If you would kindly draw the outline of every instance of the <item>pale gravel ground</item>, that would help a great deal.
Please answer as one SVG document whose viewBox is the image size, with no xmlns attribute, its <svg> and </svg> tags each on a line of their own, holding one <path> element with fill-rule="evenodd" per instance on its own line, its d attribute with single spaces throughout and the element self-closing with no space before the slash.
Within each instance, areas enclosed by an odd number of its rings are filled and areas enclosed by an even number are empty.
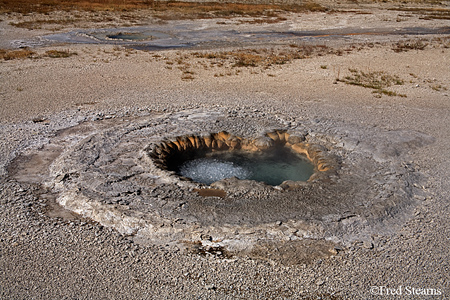
<svg viewBox="0 0 450 300">
<path fill-rule="evenodd" d="M 118 58 L 111 53 L 111 47 L 77 46 L 72 48 L 80 54 L 64 60 L 48 59 L 1 62 L 0 67 L 1 164 L 38 138 L 102 111 L 106 114 L 139 113 L 139 109 L 178 109 L 197 106 L 212 107 L 219 105 L 232 108 L 241 107 L 264 110 L 275 110 L 282 114 L 299 114 L 312 119 L 330 119 L 367 127 L 417 130 L 437 138 L 436 142 L 411 153 L 413 160 L 430 179 L 426 190 L 431 194 L 417 209 L 411 220 L 391 236 L 383 237 L 372 250 L 356 246 L 325 260 L 317 260 L 305 265 L 285 266 L 270 262 L 240 259 L 225 260 L 182 253 L 175 250 L 134 244 L 107 228 L 81 220 L 70 221 L 44 215 L 45 207 L 26 186 L 22 187 L 2 175 L 0 230 L 0 298 L 5 299 L 285 299 L 318 298 L 331 299 L 329 295 L 337 294 L 342 299 L 388 299 L 393 296 L 376 297 L 370 294 L 370 286 L 432 288 L 441 290 L 442 296 L 418 296 L 417 299 L 450 299 L 450 227 L 449 223 L 450 173 L 447 167 L 450 157 L 450 102 L 449 91 L 434 91 L 429 85 L 436 83 L 450 89 L 450 48 L 434 48 L 397 54 L 384 45 L 341 56 L 327 56 L 297 61 L 256 75 L 244 70 L 239 76 L 213 77 L 214 71 L 197 69 L 193 81 L 181 81 L 181 71 L 166 69 L 166 61 L 152 59 L 151 54 L 139 52 L 126 56 L 122 52 Z M 406 84 L 397 88 L 399 92 L 407 94 L 407 98 L 389 97 L 375 98 L 369 89 L 332 83 L 337 75 L 344 77 L 349 67 L 364 70 L 382 70 L 405 79 Z M 34 117 L 48 117 L 50 125 L 31 122 Z M 176 51 L 169 51 L 160 55 L 176 56 Z"/>
</svg>

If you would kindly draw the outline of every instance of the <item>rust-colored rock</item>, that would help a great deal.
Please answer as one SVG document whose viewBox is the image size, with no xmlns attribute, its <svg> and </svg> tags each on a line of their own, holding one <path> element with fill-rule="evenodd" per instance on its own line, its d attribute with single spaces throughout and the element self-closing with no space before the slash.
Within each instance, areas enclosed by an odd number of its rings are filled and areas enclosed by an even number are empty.
<svg viewBox="0 0 450 300">
<path fill-rule="evenodd" d="M 277 141 L 279 140 L 279 134 L 278 136 L 277 132 L 269 132 L 265 134 L 267 135 L 266 136 L 270 138 L 271 139 L 276 142 Z"/>
</svg>

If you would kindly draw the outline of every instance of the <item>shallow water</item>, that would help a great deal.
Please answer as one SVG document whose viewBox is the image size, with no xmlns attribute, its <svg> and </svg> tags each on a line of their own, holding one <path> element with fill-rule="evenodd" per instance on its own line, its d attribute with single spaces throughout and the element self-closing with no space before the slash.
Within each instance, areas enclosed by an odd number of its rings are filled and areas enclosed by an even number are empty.
<svg viewBox="0 0 450 300">
<path fill-rule="evenodd" d="M 278 147 L 266 151 L 256 152 L 234 151 L 225 151 L 209 153 L 204 157 L 200 157 L 184 162 L 180 167 L 178 171 L 179 174 L 200 183 L 208 184 L 224 179 L 234 177 L 258 181 L 274 186 L 278 185 L 287 180 L 298 181 L 307 181 L 314 171 L 314 167 L 305 157 L 295 153 L 289 149 L 284 147 Z"/>
<path fill-rule="evenodd" d="M 417 27 L 399 28 L 342 28 L 325 30 L 293 31 L 283 27 L 275 27 L 271 29 L 260 28 L 256 29 L 237 30 L 219 27 L 211 28 L 199 28 L 198 23 L 191 21 L 173 21 L 163 25 L 157 25 L 122 28 L 111 28 L 80 30 L 43 36 L 41 42 L 45 44 L 55 42 L 91 44 L 116 44 L 140 50 L 155 50 L 181 48 L 210 47 L 215 47 L 235 45 L 260 44 L 279 42 L 304 43 L 323 43 L 330 40 L 345 39 L 354 39 L 366 36 L 413 35 L 444 34 L 450 34 L 450 27 L 430 28 Z"/>
<path fill-rule="evenodd" d="M 111 39 L 118 40 L 122 40 L 139 41 L 153 38 L 151 37 L 141 33 L 134 33 L 118 32 L 120 33 L 106 35 L 106 37 Z"/>
</svg>

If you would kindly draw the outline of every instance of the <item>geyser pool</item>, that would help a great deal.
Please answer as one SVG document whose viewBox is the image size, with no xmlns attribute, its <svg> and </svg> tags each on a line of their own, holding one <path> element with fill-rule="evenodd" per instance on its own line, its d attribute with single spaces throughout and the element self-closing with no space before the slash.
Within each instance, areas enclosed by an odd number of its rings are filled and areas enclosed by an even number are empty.
<svg viewBox="0 0 450 300">
<path fill-rule="evenodd" d="M 200 183 L 208 184 L 224 179 L 234 177 L 258 181 L 274 186 L 278 185 L 287 180 L 298 181 L 307 181 L 314 172 L 314 166 L 302 155 L 295 153 L 286 147 L 280 146 L 271 148 L 266 150 L 254 152 L 238 150 L 228 151 L 219 151 L 206 153 L 200 157 L 195 157 L 182 163 L 177 170 L 178 174 Z"/>
</svg>

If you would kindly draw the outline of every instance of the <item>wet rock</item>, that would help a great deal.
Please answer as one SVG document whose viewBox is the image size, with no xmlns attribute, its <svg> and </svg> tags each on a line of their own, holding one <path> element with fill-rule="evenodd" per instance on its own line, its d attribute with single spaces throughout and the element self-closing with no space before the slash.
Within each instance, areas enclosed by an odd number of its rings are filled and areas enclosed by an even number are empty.
<svg viewBox="0 0 450 300">
<path fill-rule="evenodd" d="M 274 142 L 270 137 L 259 137 L 253 141 L 253 144 L 259 149 L 264 150 L 262 149 L 267 149 L 273 146 Z"/>
</svg>

